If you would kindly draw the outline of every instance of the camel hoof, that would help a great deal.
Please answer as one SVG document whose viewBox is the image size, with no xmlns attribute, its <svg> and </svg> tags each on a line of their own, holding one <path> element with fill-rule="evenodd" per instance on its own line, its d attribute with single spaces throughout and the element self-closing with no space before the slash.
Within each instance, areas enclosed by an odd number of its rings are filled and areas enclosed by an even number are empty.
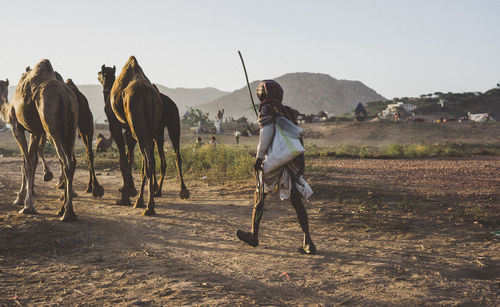
<svg viewBox="0 0 500 307">
<path fill-rule="evenodd" d="M 46 172 L 45 171 L 43 179 L 45 182 L 49 181 L 53 179 L 53 173 L 50 171 Z"/>
<path fill-rule="evenodd" d="M 155 216 L 156 214 L 155 210 L 153 209 L 147 209 L 141 213 L 145 216 Z"/>
<path fill-rule="evenodd" d="M 99 185 L 95 185 L 93 191 L 92 190 L 93 197 L 102 197 L 104 194 L 104 189 L 103 187 Z"/>
<path fill-rule="evenodd" d="M 138 192 L 136 188 L 134 187 L 133 187 L 129 189 L 128 192 L 129 196 L 134 197 L 138 194 Z"/>
<path fill-rule="evenodd" d="M 186 188 L 187 189 L 182 189 L 180 192 L 180 198 L 183 199 L 188 199 L 190 197 L 190 193 L 188 189 Z"/>
<path fill-rule="evenodd" d="M 24 201 L 19 197 L 17 197 L 15 201 L 13 203 L 14 206 L 24 206 Z"/>
<path fill-rule="evenodd" d="M 132 204 L 129 199 L 120 199 L 115 202 L 115 205 L 122 206 L 132 206 Z"/>
<path fill-rule="evenodd" d="M 133 187 L 125 189 L 126 193 L 127 191 L 128 196 L 132 197 L 136 196 L 138 192 L 136 191 L 138 190 L 134 188 L 136 187 Z M 124 187 L 120 187 L 119 190 L 120 194 L 121 193 L 124 191 Z"/>
<path fill-rule="evenodd" d="M 155 193 L 155 198 L 158 197 L 162 197 L 162 193 L 161 188 L 159 191 L 158 189 Z"/>
<path fill-rule="evenodd" d="M 65 211 L 64 215 L 60 218 L 60 221 L 67 222 L 72 222 L 77 221 L 77 217 L 75 213 L 72 210 L 70 214 L 68 211 Z"/>
<path fill-rule="evenodd" d="M 144 208 L 147 206 L 145 206 L 143 198 L 138 198 L 135 203 L 134 208 Z"/>
<path fill-rule="evenodd" d="M 19 211 L 19 214 L 36 214 L 38 213 L 35 209 L 34 207 L 27 207 L 29 208 L 24 208 Z"/>
</svg>

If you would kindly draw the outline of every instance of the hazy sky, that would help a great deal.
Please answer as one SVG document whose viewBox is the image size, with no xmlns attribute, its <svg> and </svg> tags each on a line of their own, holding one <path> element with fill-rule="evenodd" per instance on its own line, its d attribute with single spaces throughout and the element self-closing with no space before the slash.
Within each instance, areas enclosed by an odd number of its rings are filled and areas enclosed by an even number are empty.
<svg viewBox="0 0 500 307">
<path fill-rule="evenodd" d="M 27 65 L 33 66 L 42 58 L 50 59 L 54 67 L 66 78 L 70 77 L 78 84 L 97 84 L 97 73 L 102 64 L 117 65 L 118 72 L 131 54 L 135 55 L 151 81 L 170 87 L 214 87 L 224 90 L 231 91 L 246 85 L 237 50 L 242 50 L 251 80 L 274 78 L 289 72 L 316 72 L 328 74 L 337 79 L 359 80 L 388 98 L 417 95 L 437 91 L 483 91 L 494 87 L 500 80 L 500 0 L 449 0 L 409 1 L 399 0 L 291 1 L 186 0 L 172 1 L 0 1 L 0 24 L 1 34 L 0 79 L 9 78 L 14 85 Z"/>
</svg>

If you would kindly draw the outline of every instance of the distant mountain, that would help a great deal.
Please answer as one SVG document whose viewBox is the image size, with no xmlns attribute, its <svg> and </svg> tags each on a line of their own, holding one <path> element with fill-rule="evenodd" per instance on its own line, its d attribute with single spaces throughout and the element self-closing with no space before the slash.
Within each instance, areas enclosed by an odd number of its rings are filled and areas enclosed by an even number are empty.
<svg viewBox="0 0 500 307">
<path fill-rule="evenodd" d="M 186 110 L 186 106 L 195 107 L 208 102 L 219 98 L 230 93 L 228 92 L 222 91 L 212 87 L 202 88 L 169 88 L 159 84 L 156 84 L 160 92 L 170 97 L 177 105 L 181 114 Z"/>
<path fill-rule="evenodd" d="M 289 73 L 275 79 L 284 88 L 284 104 L 288 105 L 305 114 L 316 113 L 322 110 L 329 112 L 330 115 L 335 114 L 341 114 L 353 110 L 359 102 L 365 102 L 381 100 L 385 100 L 385 98 L 359 81 L 342 80 L 338 80 L 326 74 L 312 73 Z M 236 119 L 242 116 L 246 117 L 252 121 L 255 121 L 255 115 L 251 108 L 251 104 L 247 86 L 235 91 L 230 94 L 216 99 L 208 103 L 197 106 L 205 112 L 210 112 L 210 116 L 215 115 L 218 109 L 225 109 L 225 115 L 232 116 Z M 254 81 L 250 85 L 255 102 L 259 102 L 254 91 L 260 81 Z"/>
<path fill-rule="evenodd" d="M 195 107 L 199 105 L 213 100 L 228 94 L 228 92 L 223 91 L 213 88 L 203 88 L 199 89 L 183 88 L 169 88 L 159 84 L 157 84 L 158 89 L 164 94 L 168 96 L 177 103 L 181 117 L 185 111 L 187 106 Z M 94 122 L 103 123 L 106 118 L 104 111 L 104 100 L 101 85 L 76 85 L 85 96 L 89 102 L 90 107 L 94 117 Z M 16 86 L 9 86 L 9 100 L 12 99 Z"/>
</svg>

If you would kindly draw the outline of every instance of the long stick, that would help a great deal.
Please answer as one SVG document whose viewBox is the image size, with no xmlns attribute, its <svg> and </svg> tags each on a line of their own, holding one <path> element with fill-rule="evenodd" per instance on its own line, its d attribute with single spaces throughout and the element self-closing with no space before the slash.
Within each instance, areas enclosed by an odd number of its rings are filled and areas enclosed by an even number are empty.
<svg viewBox="0 0 500 307">
<path fill-rule="evenodd" d="M 249 92 L 251 100 L 256 117 L 258 117 L 258 116 L 255 103 L 254 102 L 252 94 L 250 87 L 249 81 L 245 65 L 242 55 L 240 51 L 238 51 L 238 53 L 240 57 L 243 67 L 246 79 L 247 85 Z"/>
</svg>

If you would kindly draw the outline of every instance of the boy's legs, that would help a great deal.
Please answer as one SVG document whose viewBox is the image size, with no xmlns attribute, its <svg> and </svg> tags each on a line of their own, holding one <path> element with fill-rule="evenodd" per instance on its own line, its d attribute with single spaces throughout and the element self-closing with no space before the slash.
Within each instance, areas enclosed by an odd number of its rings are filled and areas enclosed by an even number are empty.
<svg viewBox="0 0 500 307">
<path fill-rule="evenodd" d="M 310 236 L 307 213 L 302 201 L 300 193 L 294 185 L 292 185 L 291 194 L 290 200 L 294 208 L 295 208 L 300 225 L 304 234 L 304 239 L 302 247 L 299 248 L 299 252 L 307 254 L 313 254 L 316 252 L 316 248 Z"/>
</svg>

